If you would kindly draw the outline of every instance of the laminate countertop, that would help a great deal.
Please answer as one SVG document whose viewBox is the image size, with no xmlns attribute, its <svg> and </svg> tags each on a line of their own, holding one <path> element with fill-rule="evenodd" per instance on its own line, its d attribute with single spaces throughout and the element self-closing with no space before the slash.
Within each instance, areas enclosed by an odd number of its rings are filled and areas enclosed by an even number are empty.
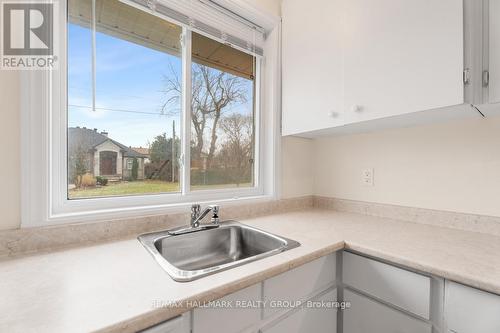
<svg viewBox="0 0 500 333">
<path fill-rule="evenodd" d="M 310 209 L 301 211 L 242 220 L 241 222 L 301 242 L 301 247 L 191 282 L 174 282 L 136 239 L 125 240 L 43 254 L 0 260 L 0 332 L 131 332 L 146 328 L 187 311 L 190 304 L 213 300 L 338 250 L 349 249 L 417 270 L 449 279 L 488 291 L 500 294 L 500 237 L 433 226 L 328 210 Z M 158 301 L 176 304 L 170 307 L 157 307 Z"/>
</svg>

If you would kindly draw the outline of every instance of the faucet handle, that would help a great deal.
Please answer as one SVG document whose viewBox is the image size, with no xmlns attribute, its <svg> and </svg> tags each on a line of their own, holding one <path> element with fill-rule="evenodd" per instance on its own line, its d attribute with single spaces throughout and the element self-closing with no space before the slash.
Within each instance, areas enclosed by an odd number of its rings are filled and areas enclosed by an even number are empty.
<svg viewBox="0 0 500 333">
<path fill-rule="evenodd" d="M 211 222 L 215 224 L 218 224 L 220 220 L 219 219 L 219 215 L 220 206 L 218 205 L 214 205 L 210 206 L 212 209 L 212 215 Z"/>
<path fill-rule="evenodd" d="M 201 208 L 200 204 L 193 204 L 191 207 L 191 220 L 193 221 L 197 219 L 199 217 Z"/>
</svg>

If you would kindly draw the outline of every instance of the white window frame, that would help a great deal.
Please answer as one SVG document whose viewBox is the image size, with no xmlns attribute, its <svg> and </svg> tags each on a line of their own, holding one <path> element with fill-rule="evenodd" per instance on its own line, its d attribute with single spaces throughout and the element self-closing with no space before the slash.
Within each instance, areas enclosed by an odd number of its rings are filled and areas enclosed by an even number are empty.
<svg viewBox="0 0 500 333">
<path fill-rule="evenodd" d="M 133 159 L 127 158 L 126 165 L 126 169 L 128 170 L 132 170 L 133 168 Z"/>
<path fill-rule="evenodd" d="M 280 144 L 279 121 L 280 99 L 280 23 L 278 18 L 249 9 L 248 4 L 243 8 L 253 20 L 260 18 L 267 26 L 268 33 L 264 47 L 265 57 L 257 62 L 256 89 L 255 116 L 256 128 L 255 167 L 255 187 L 236 189 L 201 190 L 191 191 L 189 182 L 183 181 L 181 193 L 169 193 L 71 200 L 67 199 L 67 93 L 66 88 L 67 72 L 66 68 L 67 42 L 67 14 L 66 1 L 60 1 L 59 36 L 62 54 L 58 56 L 59 69 L 50 71 L 27 71 L 22 74 L 22 162 L 22 227 L 29 227 L 65 223 L 91 221 L 176 212 L 185 212 L 188 206 L 194 202 L 228 204 L 255 202 L 274 200 L 278 198 L 280 185 L 277 171 L 280 164 Z M 191 89 L 190 37 L 192 32 L 183 27 L 184 40 L 183 47 L 183 70 L 185 89 Z M 188 131 L 182 130 L 183 146 L 181 165 L 186 165 L 185 161 L 189 161 L 190 143 Z M 190 112 L 183 112 L 183 128 L 191 126 Z M 189 180 L 189 168 L 181 167 L 181 179 Z M 190 99 L 184 93 L 183 100 L 185 110 L 189 110 Z"/>
</svg>

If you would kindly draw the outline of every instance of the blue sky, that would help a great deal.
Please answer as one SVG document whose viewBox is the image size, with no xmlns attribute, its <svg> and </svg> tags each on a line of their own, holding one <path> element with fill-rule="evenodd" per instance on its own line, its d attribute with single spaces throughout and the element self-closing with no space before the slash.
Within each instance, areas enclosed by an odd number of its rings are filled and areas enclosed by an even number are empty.
<svg viewBox="0 0 500 333">
<path fill-rule="evenodd" d="M 91 109 L 92 102 L 91 71 L 91 35 L 90 30 L 70 23 L 69 28 L 68 61 L 68 101 L 69 107 L 68 126 L 72 127 L 76 126 L 106 130 L 113 139 L 130 146 L 146 146 L 155 136 L 165 132 L 170 136 L 172 131 L 172 121 L 176 120 L 177 134 L 179 130 L 179 108 L 173 105 L 169 107 L 170 112 L 178 112 L 176 117 L 161 115 L 161 108 L 166 97 L 164 91 L 164 76 L 171 73 L 171 68 L 180 75 L 181 69 L 181 59 L 171 55 L 150 49 L 100 33 L 96 35 L 97 54 L 96 59 L 97 76 L 96 87 L 96 112 Z M 114 111 L 110 110 L 124 110 L 133 112 Z"/>
<path fill-rule="evenodd" d="M 91 30 L 70 23 L 68 32 L 69 36 L 68 49 L 68 126 L 73 127 L 77 126 L 108 131 L 110 137 L 126 145 L 146 147 L 155 136 L 166 132 L 169 137 L 172 132 L 172 121 L 176 120 L 176 132 L 180 133 L 180 106 L 170 105 L 168 112 L 177 114 L 173 116 L 161 115 L 161 109 L 166 98 L 164 77 L 172 74 L 172 70 L 180 76 L 182 63 L 180 58 L 100 33 L 96 34 L 97 53 L 96 58 L 97 77 L 96 86 L 96 111 L 92 111 L 91 60 Z M 251 102 L 244 105 L 236 106 L 234 112 L 251 112 Z"/>
</svg>

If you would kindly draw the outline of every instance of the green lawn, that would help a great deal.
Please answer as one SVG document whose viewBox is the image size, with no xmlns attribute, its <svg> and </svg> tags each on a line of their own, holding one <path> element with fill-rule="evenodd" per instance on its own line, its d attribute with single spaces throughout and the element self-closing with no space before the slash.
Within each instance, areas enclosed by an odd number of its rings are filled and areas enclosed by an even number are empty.
<svg viewBox="0 0 500 333">
<path fill-rule="evenodd" d="M 121 196 L 143 194 L 152 194 L 174 192 L 179 192 L 180 190 L 179 183 L 173 183 L 156 180 L 145 180 L 141 181 L 127 182 L 110 183 L 106 186 L 97 188 L 77 189 L 73 189 L 69 190 L 69 199 L 94 197 L 115 196 Z M 222 185 L 195 185 L 191 188 L 194 190 L 201 190 L 215 188 L 236 188 L 236 184 L 226 184 Z M 240 184 L 239 187 L 249 187 L 252 185 L 248 183 L 249 184 Z"/>
<path fill-rule="evenodd" d="M 77 189 L 69 190 L 69 199 L 91 197 L 114 196 L 119 196 L 139 194 L 164 193 L 167 192 L 180 192 L 179 183 L 173 183 L 156 180 L 145 180 L 142 181 L 111 183 L 105 186 L 99 188 Z"/>
</svg>

